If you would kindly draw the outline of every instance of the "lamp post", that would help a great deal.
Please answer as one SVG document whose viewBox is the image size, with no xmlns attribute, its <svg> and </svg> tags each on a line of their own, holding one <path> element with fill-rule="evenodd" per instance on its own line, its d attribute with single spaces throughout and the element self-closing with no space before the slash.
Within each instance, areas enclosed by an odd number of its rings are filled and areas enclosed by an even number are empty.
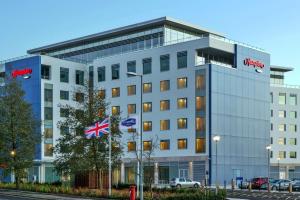
<svg viewBox="0 0 300 200">
<path fill-rule="evenodd" d="M 217 145 L 220 140 L 220 136 L 217 135 L 213 137 L 213 141 L 216 142 L 216 195 L 218 192 L 218 158 L 217 149 Z"/>
<path fill-rule="evenodd" d="M 280 160 L 280 157 L 277 158 L 278 164 L 278 179 L 280 179 L 280 162 L 279 164 Z"/>
<path fill-rule="evenodd" d="M 268 152 L 268 191 L 270 191 L 270 180 L 269 182 L 270 178 L 270 155 L 271 145 L 267 145 L 269 146 L 266 146 L 266 148 Z"/>
<path fill-rule="evenodd" d="M 142 127 L 143 129 L 142 120 L 143 102 L 143 75 L 135 73 L 136 72 L 127 72 L 127 75 L 136 76 L 140 77 L 140 161 L 139 168 L 140 168 L 139 172 L 140 176 L 139 178 L 140 200 L 143 200 L 143 159 L 143 138 Z"/>
</svg>

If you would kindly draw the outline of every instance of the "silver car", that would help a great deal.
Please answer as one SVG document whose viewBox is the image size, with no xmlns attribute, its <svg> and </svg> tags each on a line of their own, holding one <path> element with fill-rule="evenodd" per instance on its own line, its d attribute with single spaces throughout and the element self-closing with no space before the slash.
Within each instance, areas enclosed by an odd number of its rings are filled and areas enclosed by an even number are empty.
<svg viewBox="0 0 300 200">
<path fill-rule="evenodd" d="M 196 181 L 192 181 L 191 179 L 181 178 L 172 178 L 170 182 L 170 186 L 174 188 L 174 187 L 179 188 L 197 188 L 201 186 L 201 183 Z"/>
</svg>

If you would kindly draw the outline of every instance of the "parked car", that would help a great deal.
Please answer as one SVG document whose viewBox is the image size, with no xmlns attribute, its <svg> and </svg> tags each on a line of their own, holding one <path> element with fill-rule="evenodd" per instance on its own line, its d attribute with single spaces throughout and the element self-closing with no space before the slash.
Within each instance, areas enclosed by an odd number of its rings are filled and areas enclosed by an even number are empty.
<svg viewBox="0 0 300 200">
<path fill-rule="evenodd" d="M 300 181 L 296 180 L 298 181 L 293 181 L 292 186 L 292 190 L 295 191 L 300 191 Z"/>
<path fill-rule="evenodd" d="M 237 186 L 241 189 L 248 189 L 249 185 L 249 181 L 245 180 L 246 181 L 241 181 L 241 183 Z"/>
<path fill-rule="evenodd" d="M 254 189 L 260 189 L 262 185 L 266 184 L 267 182 L 268 184 L 268 178 L 263 177 L 259 177 L 257 178 L 253 178 L 251 182 L 253 190 Z"/>
<path fill-rule="evenodd" d="M 179 188 L 193 188 L 191 187 L 197 188 L 201 186 L 201 183 L 196 181 L 192 181 L 191 179 L 181 178 L 172 178 L 170 182 L 170 185 L 173 189 L 174 187 Z"/>
<path fill-rule="evenodd" d="M 293 182 L 290 180 L 285 179 L 281 179 L 271 185 L 271 189 L 274 190 L 288 190 L 289 184 Z"/>
</svg>

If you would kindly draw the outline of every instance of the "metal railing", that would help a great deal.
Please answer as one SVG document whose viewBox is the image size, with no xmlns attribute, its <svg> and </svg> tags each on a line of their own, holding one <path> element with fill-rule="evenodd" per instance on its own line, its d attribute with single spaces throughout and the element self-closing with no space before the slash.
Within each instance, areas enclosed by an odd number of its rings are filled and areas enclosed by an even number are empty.
<svg viewBox="0 0 300 200">
<path fill-rule="evenodd" d="M 271 83 L 270 85 L 273 87 L 280 87 L 287 88 L 300 89 L 300 85 L 296 85 L 282 84 L 275 84 Z"/>
</svg>

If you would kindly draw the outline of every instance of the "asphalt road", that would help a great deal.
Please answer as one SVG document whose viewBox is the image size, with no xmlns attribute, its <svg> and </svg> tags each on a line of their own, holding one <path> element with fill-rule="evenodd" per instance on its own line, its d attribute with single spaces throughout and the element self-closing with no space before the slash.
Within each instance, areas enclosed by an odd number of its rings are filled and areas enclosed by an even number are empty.
<svg viewBox="0 0 300 200">
<path fill-rule="evenodd" d="M 228 191 L 227 193 L 227 197 L 230 198 L 248 200 L 300 200 L 300 193 L 298 192 L 291 193 L 285 192 L 272 192 L 268 193 L 267 191 L 255 191 L 251 192 L 243 190 L 244 191 L 240 191 L 236 190 L 234 191 Z"/>
</svg>

